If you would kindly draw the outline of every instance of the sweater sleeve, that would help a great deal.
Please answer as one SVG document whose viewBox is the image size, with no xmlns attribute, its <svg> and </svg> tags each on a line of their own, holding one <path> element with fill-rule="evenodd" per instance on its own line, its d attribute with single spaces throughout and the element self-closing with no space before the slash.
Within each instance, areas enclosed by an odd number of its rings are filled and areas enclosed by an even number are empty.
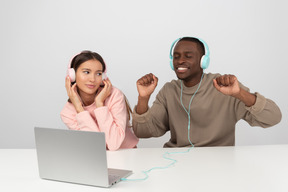
<svg viewBox="0 0 288 192">
<path fill-rule="evenodd" d="M 264 128 L 269 127 L 275 125 L 281 121 L 282 115 L 280 110 L 278 106 L 271 100 L 266 98 L 260 94 L 256 92 L 256 101 L 254 105 L 250 107 L 245 107 L 247 111 L 245 114 L 244 119 L 246 121 L 252 126 L 260 126 Z"/>
<path fill-rule="evenodd" d="M 125 100 L 123 93 L 119 90 L 115 88 L 114 89 L 111 95 L 107 99 L 105 106 L 97 108 L 94 111 L 96 119 L 97 120 L 100 131 L 105 133 L 105 137 L 108 150 L 115 150 L 119 149 L 125 137 L 125 132 L 127 125 L 128 117 Z"/>
<path fill-rule="evenodd" d="M 60 114 L 62 120 L 66 125 L 69 129 L 75 130 L 88 131 L 98 131 L 99 133 L 99 128 L 98 126 L 88 111 L 84 111 L 79 113 L 77 113 L 73 105 L 74 104 L 68 103 L 67 102 Z"/>
<path fill-rule="evenodd" d="M 149 108 L 147 112 L 143 114 L 140 115 L 136 113 L 136 106 L 134 109 L 132 115 L 132 122 L 133 130 L 136 136 L 140 138 L 159 137 L 165 134 L 169 129 L 169 125 L 168 123 L 169 121 L 166 105 L 164 94 L 165 85 L 159 92 L 156 97 L 156 99 L 153 104 L 151 108 Z"/>
</svg>

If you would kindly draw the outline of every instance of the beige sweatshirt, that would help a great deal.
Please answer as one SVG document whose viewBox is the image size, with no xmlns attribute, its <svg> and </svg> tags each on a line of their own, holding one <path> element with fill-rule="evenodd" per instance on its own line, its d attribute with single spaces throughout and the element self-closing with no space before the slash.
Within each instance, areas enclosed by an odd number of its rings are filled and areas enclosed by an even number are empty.
<svg viewBox="0 0 288 192">
<path fill-rule="evenodd" d="M 195 146 L 231 146 L 235 145 L 235 125 L 241 118 L 253 126 L 259 126 L 264 128 L 272 126 L 280 122 L 282 116 L 279 107 L 271 100 L 266 98 L 258 93 L 255 93 L 257 97 L 256 102 L 252 107 L 246 107 L 243 102 L 233 97 L 225 95 L 218 91 L 213 85 L 213 79 L 221 74 L 213 74 L 209 73 L 204 75 L 201 85 L 191 104 L 190 117 L 190 139 Z M 145 113 L 140 115 L 135 112 L 135 107 L 132 116 L 132 122 L 135 135 L 140 138 L 160 137 L 170 130 L 171 138 L 163 147 L 184 147 L 191 146 L 188 137 L 188 116 L 181 104 L 180 98 L 181 94 L 181 80 L 173 80 L 165 84 L 159 92 L 151 108 Z M 191 97 L 197 89 L 198 85 L 191 87 L 185 87 L 183 82 L 183 90 L 182 101 L 187 111 Z M 240 83 L 242 88 L 248 91 L 250 90 Z"/>
</svg>

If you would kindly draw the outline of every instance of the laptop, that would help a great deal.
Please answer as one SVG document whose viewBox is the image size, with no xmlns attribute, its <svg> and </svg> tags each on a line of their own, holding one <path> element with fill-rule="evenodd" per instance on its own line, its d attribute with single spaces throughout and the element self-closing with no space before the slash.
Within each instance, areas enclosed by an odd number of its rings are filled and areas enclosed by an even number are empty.
<svg viewBox="0 0 288 192">
<path fill-rule="evenodd" d="M 119 182 L 123 178 L 127 177 L 132 174 L 132 171 L 119 169 L 108 169 L 107 164 L 106 149 L 105 134 L 101 132 L 78 131 L 74 130 L 59 129 L 35 127 L 34 130 L 39 172 L 40 178 L 45 179 L 79 184 L 103 187 L 109 187 Z"/>
</svg>

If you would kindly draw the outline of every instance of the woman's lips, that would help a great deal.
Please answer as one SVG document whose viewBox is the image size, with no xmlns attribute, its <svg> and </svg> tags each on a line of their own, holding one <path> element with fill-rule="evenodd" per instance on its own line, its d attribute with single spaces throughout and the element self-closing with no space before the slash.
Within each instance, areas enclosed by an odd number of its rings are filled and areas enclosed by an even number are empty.
<svg viewBox="0 0 288 192">
<path fill-rule="evenodd" d="M 91 85 L 87 84 L 85 85 L 90 89 L 91 89 L 95 88 L 95 85 Z"/>
</svg>

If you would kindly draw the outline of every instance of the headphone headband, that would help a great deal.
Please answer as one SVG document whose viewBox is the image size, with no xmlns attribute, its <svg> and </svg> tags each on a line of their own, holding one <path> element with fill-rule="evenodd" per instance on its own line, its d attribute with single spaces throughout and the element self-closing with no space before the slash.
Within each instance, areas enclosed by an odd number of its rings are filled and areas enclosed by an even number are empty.
<svg viewBox="0 0 288 192">
<path fill-rule="evenodd" d="M 210 53 L 207 43 L 203 40 L 199 38 L 193 37 L 188 37 L 189 38 L 193 38 L 199 40 L 203 45 L 205 50 L 205 54 L 202 57 L 200 63 L 201 68 L 203 69 L 207 69 L 209 65 L 210 61 Z M 187 37 L 180 37 L 182 38 L 179 38 L 174 41 L 173 42 L 170 48 L 170 56 L 169 54 L 170 60 L 170 68 L 171 66 L 172 70 L 174 70 L 173 61 L 173 52 L 172 54 L 175 44 L 176 46 L 176 42 L 177 43 L 182 39 Z"/>
</svg>

